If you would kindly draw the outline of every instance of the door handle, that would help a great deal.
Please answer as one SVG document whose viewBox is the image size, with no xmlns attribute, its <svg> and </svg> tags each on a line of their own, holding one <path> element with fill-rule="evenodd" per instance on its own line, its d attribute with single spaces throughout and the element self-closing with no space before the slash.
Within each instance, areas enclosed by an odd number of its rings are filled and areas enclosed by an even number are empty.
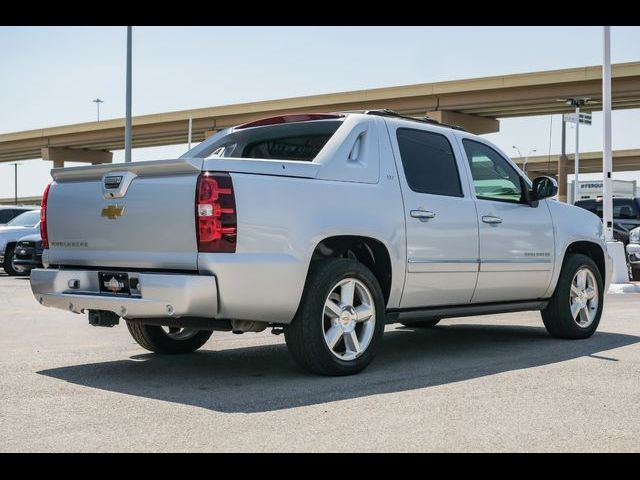
<svg viewBox="0 0 640 480">
<path fill-rule="evenodd" d="M 502 218 L 490 215 L 487 215 L 482 217 L 482 221 L 485 223 L 490 224 L 499 224 L 503 222 Z"/>
<path fill-rule="evenodd" d="M 431 219 L 435 218 L 436 214 L 434 212 L 423 210 L 411 210 L 410 213 L 411 217 L 421 219 Z"/>
</svg>

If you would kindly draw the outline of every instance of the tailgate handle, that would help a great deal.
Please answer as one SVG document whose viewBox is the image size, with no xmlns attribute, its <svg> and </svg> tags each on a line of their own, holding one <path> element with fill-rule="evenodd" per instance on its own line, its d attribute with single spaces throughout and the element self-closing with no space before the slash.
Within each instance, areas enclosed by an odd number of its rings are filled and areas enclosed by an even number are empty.
<svg viewBox="0 0 640 480">
<path fill-rule="evenodd" d="M 121 198 L 125 196 L 132 181 L 136 178 L 136 174 L 132 172 L 110 172 L 102 176 L 102 185 L 103 195 L 105 199 Z"/>
</svg>

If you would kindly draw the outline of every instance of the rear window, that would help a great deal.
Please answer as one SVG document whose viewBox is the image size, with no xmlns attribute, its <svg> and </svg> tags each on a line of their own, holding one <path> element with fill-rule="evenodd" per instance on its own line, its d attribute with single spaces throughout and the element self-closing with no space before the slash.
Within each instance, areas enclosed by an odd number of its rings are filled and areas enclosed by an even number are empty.
<svg viewBox="0 0 640 480">
<path fill-rule="evenodd" d="M 613 198 L 613 219 L 637 219 L 639 215 L 636 203 L 631 199 L 627 199 Z M 603 214 L 603 205 L 602 201 L 577 201 L 575 205 L 588 210 L 602 218 Z"/>
<path fill-rule="evenodd" d="M 341 125 L 343 120 L 320 120 L 312 121 L 271 125 L 231 131 L 225 135 L 217 135 L 199 145 L 183 156 L 194 158 L 214 158 L 219 157 L 288 160 L 312 162 L 318 154 Z"/>
</svg>

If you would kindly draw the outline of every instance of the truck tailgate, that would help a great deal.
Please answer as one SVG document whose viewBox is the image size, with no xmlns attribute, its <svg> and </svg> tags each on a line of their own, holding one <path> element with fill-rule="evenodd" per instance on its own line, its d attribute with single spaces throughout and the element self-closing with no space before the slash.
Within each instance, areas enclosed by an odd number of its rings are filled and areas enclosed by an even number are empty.
<svg viewBox="0 0 640 480">
<path fill-rule="evenodd" d="M 201 160 L 171 160 L 155 162 L 142 162 L 61 169 L 51 171 L 54 179 L 49 192 L 47 211 L 47 224 L 49 248 L 44 260 L 52 265 L 189 270 L 197 270 L 197 245 L 195 223 L 195 195 L 197 180 L 202 164 Z"/>
</svg>

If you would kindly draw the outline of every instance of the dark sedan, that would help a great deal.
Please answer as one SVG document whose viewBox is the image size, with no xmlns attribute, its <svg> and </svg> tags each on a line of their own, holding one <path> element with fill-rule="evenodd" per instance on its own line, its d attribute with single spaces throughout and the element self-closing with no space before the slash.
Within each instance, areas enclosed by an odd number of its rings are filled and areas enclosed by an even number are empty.
<svg viewBox="0 0 640 480">
<path fill-rule="evenodd" d="M 42 267 L 42 257 L 43 249 L 42 240 L 39 234 L 35 234 L 21 238 L 17 243 L 15 249 L 15 254 L 13 264 L 24 269 L 29 270 Z"/>
</svg>

